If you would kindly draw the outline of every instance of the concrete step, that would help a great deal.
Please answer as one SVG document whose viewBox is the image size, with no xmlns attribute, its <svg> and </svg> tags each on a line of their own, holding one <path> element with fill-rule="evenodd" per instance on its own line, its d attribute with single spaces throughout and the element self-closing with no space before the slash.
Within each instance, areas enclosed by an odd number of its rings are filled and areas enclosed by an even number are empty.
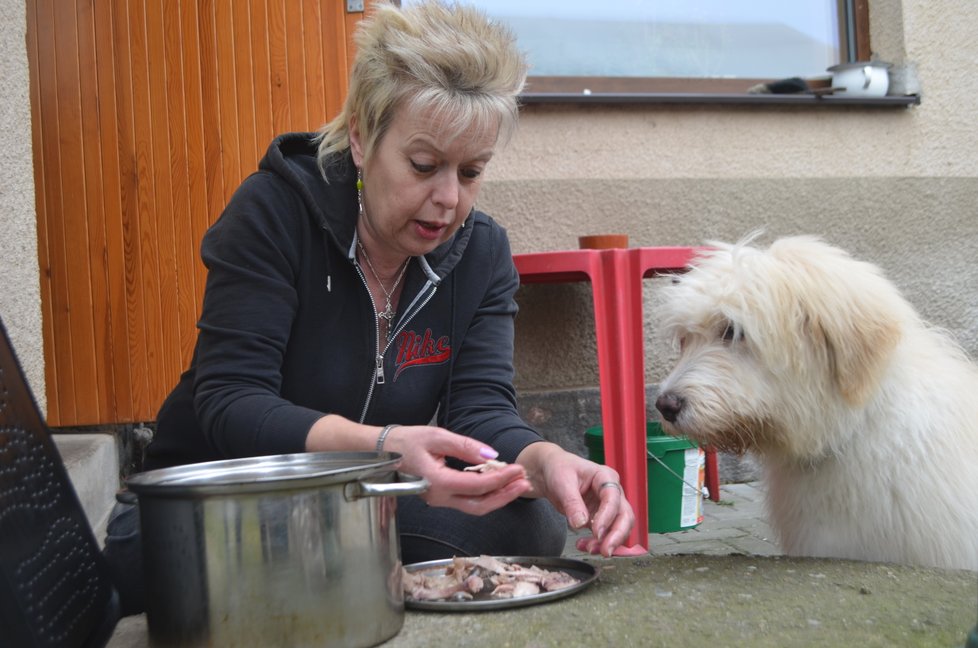
<svg viewBox="0 0 978 648">
<path fill-rule="evenodd" d="M 116 437 L 111 434 L 85 433 L 87 434 L 54 434 L 53 438 L 96 538 L 101 547 L 104 540 L 105 530 L 109 515 L 115 502 L 115 494 L 120 485 L 118 449 Z"/>
</svg>

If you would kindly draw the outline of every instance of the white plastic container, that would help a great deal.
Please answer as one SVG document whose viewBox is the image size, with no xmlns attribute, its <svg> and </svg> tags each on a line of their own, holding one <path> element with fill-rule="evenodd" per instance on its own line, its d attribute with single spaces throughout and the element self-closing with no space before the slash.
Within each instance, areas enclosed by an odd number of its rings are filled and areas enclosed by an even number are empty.
<svg viewBox="0 0 978 648">
<path fill-rule="evenodd" d="M 892 64 L 880 62 L 856 62 L 835 65 L 827 69 L 832 73 L 832 88 L 839 96 L 852 97 L 882 97 L 886 95 L 889 87 L 889 69 Z"/>
</svg>

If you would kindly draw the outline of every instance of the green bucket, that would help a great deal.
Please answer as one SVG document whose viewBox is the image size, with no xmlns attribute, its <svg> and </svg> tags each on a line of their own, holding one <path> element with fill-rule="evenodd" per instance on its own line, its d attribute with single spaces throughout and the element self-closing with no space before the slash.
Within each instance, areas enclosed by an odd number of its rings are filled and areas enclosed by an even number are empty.
<svg viewBox="0 0 978 648">
<path fill-rule="evenodd" d="M 705 472 L 704 453 L 695 443 L 685 438 L 665 435 L 659 422 L 650 420 L 647 424 L 648 482 L 648 506 L 649 532 L 666 533 L 694 528 L 702 522 L 702 494 Z M 596 463 L 604 463 L 603 426 L 587 428 L 585 435 L 589 458 Z"/>
</svg>

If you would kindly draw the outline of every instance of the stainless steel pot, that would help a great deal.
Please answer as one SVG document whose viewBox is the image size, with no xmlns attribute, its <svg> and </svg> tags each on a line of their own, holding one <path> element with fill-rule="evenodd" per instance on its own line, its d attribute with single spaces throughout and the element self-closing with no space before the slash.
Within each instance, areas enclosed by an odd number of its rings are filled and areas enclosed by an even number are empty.
<svg viewBox="0 0 978 648">
<path fill-rule="evenodd" d="M 149 632 L 153 646 L 373 646 L 395 635 L 402 627 L 404 611 L 395 512 L 397 495 L 422 493 L 428 486 L 425 480 L 400 482 L 396 468 L 401 455 L 385 452 L 308 453 L 202 463 L 141 473 L 127 479 L 128 488 L 137 494 L 140 508 Z"/>
</svg>

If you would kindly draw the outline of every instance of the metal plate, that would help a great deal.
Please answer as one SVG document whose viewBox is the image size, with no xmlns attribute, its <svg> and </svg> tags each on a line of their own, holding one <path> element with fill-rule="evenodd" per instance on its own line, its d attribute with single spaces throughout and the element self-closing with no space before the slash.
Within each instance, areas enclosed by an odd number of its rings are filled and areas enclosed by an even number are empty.
<svg viewBox="0 0 978 648">
<path fill-rule="evenodd" d="M 516 563 L 527 567 L 534 566 L 551 571 L 558 571 L 566 573 L 580 581 L 576 585 L 560 590 L 513 598 L 491 598 L 489 594 L 476 595 L 474 599 L 469 601 L 416 601 L 405 597 L 405 605 L 407 609 L 443 612 L 473 612 L 520 607 L 550 602 L 574 595 L 593 583 L 599 577 L 599 570 L 594 565 L 580 560 L 555 557 L 533 557 L 511 556 L 505 557 L 495 556 L 497 560 L 508 563 Z M 413 573 L 421 571 L 429 572 L 433 575 L 443 575 L 448 565 L 452 565 L 452 558 L 405 565 L 404 569 Z"/>
</svg>

